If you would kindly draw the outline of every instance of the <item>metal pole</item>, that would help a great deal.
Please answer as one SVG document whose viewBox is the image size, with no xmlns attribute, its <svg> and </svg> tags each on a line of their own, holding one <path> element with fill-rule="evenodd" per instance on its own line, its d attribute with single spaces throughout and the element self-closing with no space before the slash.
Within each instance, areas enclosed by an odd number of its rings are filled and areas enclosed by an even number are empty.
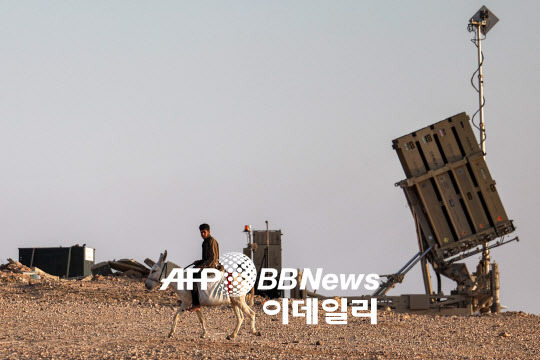
<svg viewBox="0 0 540 360">
<path fill-rule="evenodd" d="M 269 265 L 269 225 L 268 220 L 265 221 L 266 225 L 266 246 L 267 244 L 266 251 L 266 266 L 268 269 Z"/>
<path fill-rule="evenodd" d="M 248 235 L 250 253 L 250 257 L 253 263 L 255 260 L 252 238 L 252 230 L 250 226 L 249 230 Z M 255 287 L 254 285 L 250 291 L 250 296 L 248 300 L 248 304 L 249 306 L 253 306 L 254 305 Z"/>
<path fill-rule="evenodd" d="M 422 257 L 421 262 L 421 267 L 425 290 L 427 295 L 432 295 L 432 290 L 431 279 L 429 271 L 429 266 L 426 257 Z M 422 235 L 419 223 L 418 217 L 414 214 L 415 223 L 416 227 L 418 241 L 419 249 L 420 251 L 424 251 L 423 246 Z"/>
<path fill-rule="evenodd" d="M 254 254 L 252 238 L 252 232 L 251 227 L 248 233 L 249 245 L 250 251 L 250 255 L 252 262 L 254 259 Z"/>
<path fill-rule="evenodd" d="M 476 27 L 476 38 L 478 54 L 478 74 L 479 96 L 479 109 L 480 125 L 479 123 L 480 131 L 480 144 L 483 155 L 485 158 L 486 152 L 485 120 L 484 115 L 484 93 L 483 78 L 482 65 L 483 65 L 481 41 L 481 28 L 484 23 L 483 21 L 478 23 L 475 23 Z M 483 242 L 483 258 L 482 260 L 484 268 L 484 273 L 487 274 L 489 270 L 489 250 L 487 246 L 487 242 Z"/>
<path fill-rule="evenodd" d="M 481 259 L 482 263 L 483 270 L 485 275 L 488 275 L 490 266 L 490 256 L 489 247 L 487 246 L 487 242 L 484 242 L 483 244 L 482 261 Z"/>
<path fill-rule="evenodd" d="M 418 261 L 420 261 L 431 249 L 431 247 L 430 247 L 424 251 L 420 256 L 420 257 L 415 260 L 409 267 L 402 272 L 403 276 L 404 275 L 414 267 Z"/>
<path fill-rule="evenodd" d="M 71 257 L 71 253 L 72 247 L 70 247 L 68 253 L 67 265 L 66 274 L 66 278 L 69 278 L 69 273 Z"/>
<path fill-rule="evenodd" d="M 413 268 L 415 264 L 425 256 L 432 248 L 431 246 L 422 253 L 418 252 L 411 260 L 396 273 L 391 275 L 387 275 L 388 279 L 380 285 L 378 289 L 376 289 L 372 296 L 377 296 L 384 295 L 390 291 L 398 282 L 401 283 L 405 274 Z"/>
<path fill-rule="evenodd" d="M 33 265 L 35 250 L 35 248 L 33 248 L 32 251 L 31 259 L 30 263 L 30 267 L 34 266 Z"/>
<path fill-rule="evenodd" d="M 403 271 L 414 261 L 421 255 L 421 252 L 418 252 L 399 270 L 398 270 L 396 274 L 401 274 L 402 270 Z"/>
<path fill-rule="evenodd" d="M 498 264 L 494 262 L 491 266 L 491 288 L 493 300 L 493 303 L 491 307 L 491 312 L 494 313 L 500 313 L 501 311 L 500 296 L 499 298 L 500 283 L 498 267 Z"/>
<path fill-rule="evenodd" d="M 480 138 L 481 150 L 485 157 L 486 152 L 486 148 L 485 144 L 486 140 L 485 132 L 484 113 L 484 103 L 483 82 L 483 78 L 482 65 L 483 61 L 482 59 L 481 36 L 481 28 L 482 24 L 478 23 L 476 27 L 476 36 L 478 52 L 478 61 L 479 67 L 478 71 L 479 89 L 479 101 L 480 131 Z"/>
</svg>

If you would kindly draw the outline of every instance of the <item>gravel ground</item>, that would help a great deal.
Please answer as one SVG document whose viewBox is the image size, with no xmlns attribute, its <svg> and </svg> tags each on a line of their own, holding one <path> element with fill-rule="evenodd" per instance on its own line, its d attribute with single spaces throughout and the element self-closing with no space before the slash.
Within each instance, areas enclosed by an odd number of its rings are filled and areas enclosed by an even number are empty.
<svg viewBox="0 0 540 360">
<path fill-rule="evenodd" d="M 207 339 L 198 338 L 201 330 L 196 315 L 188 313 L 182 316 L 173 339 L 166 338 L 178 300 L 171 291 L 146 291 L 142 283 L 133 279 L 118 277 L 99 277 L 91 281 L 61 281 L 33 280 L 24 275 L 0 273 L 0 359 L 237 359 L 344 358 L 389 359 L 540 359 L 540 317 L 519 312 L 512 312 L 465 317 L 449 316 L 418 316 L 379 311 L 377 325 L 371 325 L 368 319 L 349 316 L 347 325 L 327 325 L 321 316 L 318 325 L 305 325 L 305 319 L 290 318 L 290 325 L 283 325 L 279 316 L 269 316 L 263 313 L 260 301 L 256 301 L 257 326 L 262 333 L 261 338 L 251 335 L 245 322 L 238 337 L 231 341 L 224 339 L 236 322 L 232 309 L 227 306 L 204 309 L 209 335 Z"/>
</svg>

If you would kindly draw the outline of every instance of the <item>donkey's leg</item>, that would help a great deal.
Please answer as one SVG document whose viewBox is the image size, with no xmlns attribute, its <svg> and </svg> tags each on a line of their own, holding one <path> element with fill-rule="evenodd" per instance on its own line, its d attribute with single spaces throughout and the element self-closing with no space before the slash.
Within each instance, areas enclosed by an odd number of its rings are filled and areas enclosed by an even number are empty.
<svg viewBox="0 0 540 360">
<path fill-rule="evenodd" d="M 240 326 L 242 326 L 244 321 L 244 314 L 242 310 L 241 310 L 239 306 L 237 306 L 236 309 L 237 310 L 239 315 L 241 319 L 241 323 Z M 240 327 L 239 330 L 240 332 Z"/>
<path fill-rule="evenodd" d="M 168 335 L 169 338 L 172 337 L 175 331 L 177 324 L 178 319 L 181 313 L 182 314 L 184 312 L 187 307 L 186 304 L 186 302 L 182 302 L 181 306 L 179 308 L 175 314 L 173 318 L 172 328 L 171 329 L 169 334 Z"/>
<path fill-rule="evenodd" d="M 239 305 L 240 310 L 244 312 L 250 319 L 250 321 L 251 333 L 258 336 L 262 336 L 260 332 L 256 330 L 255 319 L 255 313 L 247 304 L 245 300 L 245 298 L 240 298 Z"/>
<path fill-rule="evenodd" d="M 196 311 L 196 313 L 198 318 L 201 324 L 203 332 L 202 333 L 200 337 L 202 338 L 206 338 L 207 332 L 207 330 L 205 326 L 205 320 L 203 316 L 202 309 L 198 311 Z"/>
<path fill-rule="evenodd" d="M 243 315 L 241 313 L 240 309 L 238 308 L 238 304 L 236 300 L 233 300 L 233 298 L 231 298 L 231 304 L 233 308 L 235 311 L 237 318 L 237 324 L 235 329 L 232 334 L 225 337 L 229 340 L 234 339 L 237 335 L 242 324 L 243 319 Z"/>
<path fill-rule="evenodd" d="M 242 324 L 243 324 L 244 316 L 239 307 L 231 304 L 235 314 L 237 317 L 237 326 L 238 326 L 235 331 L 236 334 L 238 334 Z M 238 325 L 239 324 L 241 325 Z"/>
<path fill-rule="evenodd" d="M 240 318 L 243 324 L 244 316 L 244 314 L 243 313 L 238 306 L 237 306 L 233 307 L 233 308 L 238 317 L 240 317 Z"/>
</svg>

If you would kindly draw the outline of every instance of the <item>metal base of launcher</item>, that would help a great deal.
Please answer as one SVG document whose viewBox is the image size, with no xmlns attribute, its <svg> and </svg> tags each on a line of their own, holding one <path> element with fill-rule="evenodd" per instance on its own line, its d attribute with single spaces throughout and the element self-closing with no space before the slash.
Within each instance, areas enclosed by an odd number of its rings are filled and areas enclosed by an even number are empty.
<svg viewBox="0 0 540 360">
<path fill-rule="evenodd" d="M 379 310 L 391 310 L 400 313 L 407 313 L 421 315 L 456 315 L 465 316 L 472 315 L 478 312 L 482 313 L 491 311 L 493 313 L 500 312 L 501 308 L 500 304 L 494 304 L 490 306 L 492 299 L 491 297 L 482 298 L 473 298 L 462 295 L 437 295 L 415 294 L 406 294 L 397 296 L 384 296 L 376 297 Z M 360 296 L 358 297 L 347 297 L 348 304 L 353 305 L 352 300 L 370 300 L 374 297 L 370 296 Z M 322 300 L 334 298 L 308 292 L 308 297 L 313 297 Z"/>
<path fill-rule="evenodd" d="M 408 313 L 422 315 L 470 315 L 474 314 L 474 307 L 469 298 L 461 295 L 447 295 L 406 294 L 398 296 L 385 296 L 377 297 L 377 300 L 379 309 L 390 309 L 399 313 Z M 370 300 L 372 296 L 363 296 L 359 297 L 347 297 L 348 301 L 357 300 Z"/>
<path fill-rule="evenodd" d="M 377 298 L 379 308 L 389 308 L 397 312 L 405 313 L 451 315 L 471 315 L 478 312 L 483 313 L 489 312 L 498 313 L 502 310 L 499 300 L 499 271 L 497 263 L 490 263 L 489 247 L 485 245 L 482 250 L 482 258 L 477 266 L 476 272 L 470 275 L 465 264 L 457 263 L 450 264 L 443 268 L 438 268 L 437 272 L 457 282 L 457 287 L 449 296 L 441 293 L 440 279 L 438 285 L 438 294 L 432 293 L 430 283 L 425 286 L 430 289 L 428 294 L 409 294 L 398 296 L 386 296 L 387 292 L 397 284 L 402 282 L 404 276 L 423 256 L 419 251 L 397 274 L 383 275 L 388 279 L 370 296 L 352 297 L 347 299 L 353 300 L 358 299 L 363 300 Z"/>
<path fill-rule="evenodd" d="M 380 296 L 376 297 L 378 306 L 379 310 L 391 310 L 400 313 L 407 313 L 421 315 L 456 315 L 465 316 L 472 315 L 478 312 L 500 312 L 500 304 L 493 303 L 490 308 L 492 301 L 492 297 L 488 296 L 483 298 L 474 298 L 462 295 L 437 295 L 415 294 L 405 294 L 397 296 Z M 370 300 L 375 297 L 371 296 L 361 296 L 353 297 L 347 296 L 348 305 L 353 305 L 352 300 Z M 308 291 L 306 296 L 322 300 L 335 298 L 314 293 Z"/>
<path fill-rule="evenodd" d="M 376 297 L 379 310 L 384 310 L 388 309 L 400 313 L 408 313 L 422 315 L 471 315 L 475 313 L 474 306 L 469 297 L 458 295 L 447 295 L 406 294 L 397 296 L 382 296 Z M 320 300 L 333 299 L 334 297 L 313 293 L 308 291 L 306 297 L 316 298 Z M 363 296 L 351 297 L 347 296 L 348 305 L 353 305 L 352 300 L 365 300 L 370 301 L 374 296 Z"/>
<path fill-rule="evenodd" d="M 399 313 L 406 313 L 428 315 L 470 315 L 489 312 L 500 313 L 501 307 L 499 300 L 499 272 L 497 263 L 488 264 L 489 259 L 483 258 L 480 262 L 475 273 L 471 275 L 465 270 L 466 275 L 471 282 L 470 286 L 460 286 L 449 295 L 440 294 L 407 294 L 396 296 L 386 296 L 387 292 L 403 279 L 404 273 L 403 271 L 387 276 L 388 280 L 382 283 L 380 288 L 372 295 L 346 297 L 350 306 L 353 300 L 369 300 L 376 298 L 379 309 L 389 309 Z M 291 290 L 291 298 L 303 299 L 310 298 L 316 298 L 320 300 L 334 299 L 334 296 L 328 296 L 305 290 L 300 292 Z M 409 269 L 410 262 L 401 269 Z M 418 254 L 412 259 L 418 262 Z M 299 274 L 298 285 L 301 278 L 301 270 Z"/>
<path fill-rule="evenodd" d="M 381 276 L 387 278 L 371 296 L 347 297 L 349 304 L 352 304 L 352 300 L 366 300 L 377 299 L 378 308 L 385 309 L 390 309 L 400 313 L 443 315 L 471 315 L 478 312 L 483 313 L 489 312 L 498 313 L 502 310 L 499 301 L 499 288 L 500 290 L 498 263 L 490 263 L 489 248 L 485 243 L 482 248 L 470 253 L 473 254 L 482 253 L 482 257 L 477 266 L 476 272 L 470 274 L 465 264 L 459 263 L 441 263 L 433 267 L 437 274 L 438 286 L 437 294 L 432 292 L 428 265 L 421 267 L 425 272 L 426 294 L 408 294 L 397 296 L 390 296 L 386 295 L 395 285 L 402 282 L 405 276 L 416 264 L 424 259 L 431 249 L 431 247 L 425 250 L 421 247 L 419 252 L 412 257 L 397 273 Z M 441 275 L 449 278 L 457 283 L 457 288 L 448 295 L 444 295 L 441 290 Z M 301 294 L 296 289 L 290 293 L 292 298 L 303 298 L 310 297 L 325 300 L 333 297 L 306 291 Z M 297 285 L 301 282 L 302 273 L 299 269 Z M 500 241 L 501 245 L 507 243 Z M 464 253 L 463 258 L 468 256 Z M 495 247 L 500 245 L 491 245 Z"/>
</svg>

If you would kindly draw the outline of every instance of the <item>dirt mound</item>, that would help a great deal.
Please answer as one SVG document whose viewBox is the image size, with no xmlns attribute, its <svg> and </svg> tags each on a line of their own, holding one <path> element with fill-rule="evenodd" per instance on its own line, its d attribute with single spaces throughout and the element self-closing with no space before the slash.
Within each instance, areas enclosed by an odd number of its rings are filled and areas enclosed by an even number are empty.
<svg viewBox="0 0 540 360">
<path fill-rule="evenodd" d="M 0 283 L 24 284 L 28 284 L 30 281 L 30 275 L 25 273 L 31 273 L 32 269 L 24 265 L 17 261 L 11 260 L 13 259 L 8 259 L 8 263 L 0 265 Z"/>
<path fill-rule="evenodd" d="M 37 280 L 22 274 L 0 271 L 0 276 L 17 276 L 26 278 L 28 283 L 0 283 L 0 359 L 189 359 L 194 358 L 207 359 L 238 358 L 261 359 L 345 358 L 350 359 L 462 359 L 466 358 L 491 359 L 537 359 L 540 352 L 540 317 L 519 312 L 470 316 L 436 316 L 399 314 L 392 311 L 378 311 L 378 325 L 371 325 L 369 319 L 353 317 L 349 309 L 347 325 L 327 325 L 324 313 L 318 313 L 318 324 L 306 325 L 306 318 L 296 317 L 289 310 L 289 325 L 282 324 L 282 315 L 267 316 L 262 309 L 265 298 L 254 298 L 257 328 L 263 335 L 259 337 L 249 334 L 246 319 L 238 337 L 230 342 L 225 336 L 232 332 L 236 322 L 233 310 L 229 305 L 203 309 L 209 335 L 209 339 L 200 339 L 201 328 L 196 315 L 192 313 L 182 313 L 174 337 L 167 339 L 173 316 L 179 304 L 177 295 L 170 291 L 147 291 L 140 280 L 122 276 L 94 276 L 91 281 L 68 280 L 52 281 Z"/>
<path fill-rule="evenodd" d="M 44 271 L 36 267 L 31 268 L 11 259 L 8 259 L 8 263 L 0 265 L 0 282 L 11 283 L 21 283 L 26 284 L 33 280 L 37 280 L 41 279 L 45 281 L 59 281 L 59 277 L 51 275 Z"/>
<path fill-rule="evenodd" d="M 11 260 L 13 259 L 8 259 L 8 263 L 0 265 L 0 270 L 5 272 L 20 273 L 26 272 L 30 272 L 33 270 L 17 261 Z"/>
</svg>

